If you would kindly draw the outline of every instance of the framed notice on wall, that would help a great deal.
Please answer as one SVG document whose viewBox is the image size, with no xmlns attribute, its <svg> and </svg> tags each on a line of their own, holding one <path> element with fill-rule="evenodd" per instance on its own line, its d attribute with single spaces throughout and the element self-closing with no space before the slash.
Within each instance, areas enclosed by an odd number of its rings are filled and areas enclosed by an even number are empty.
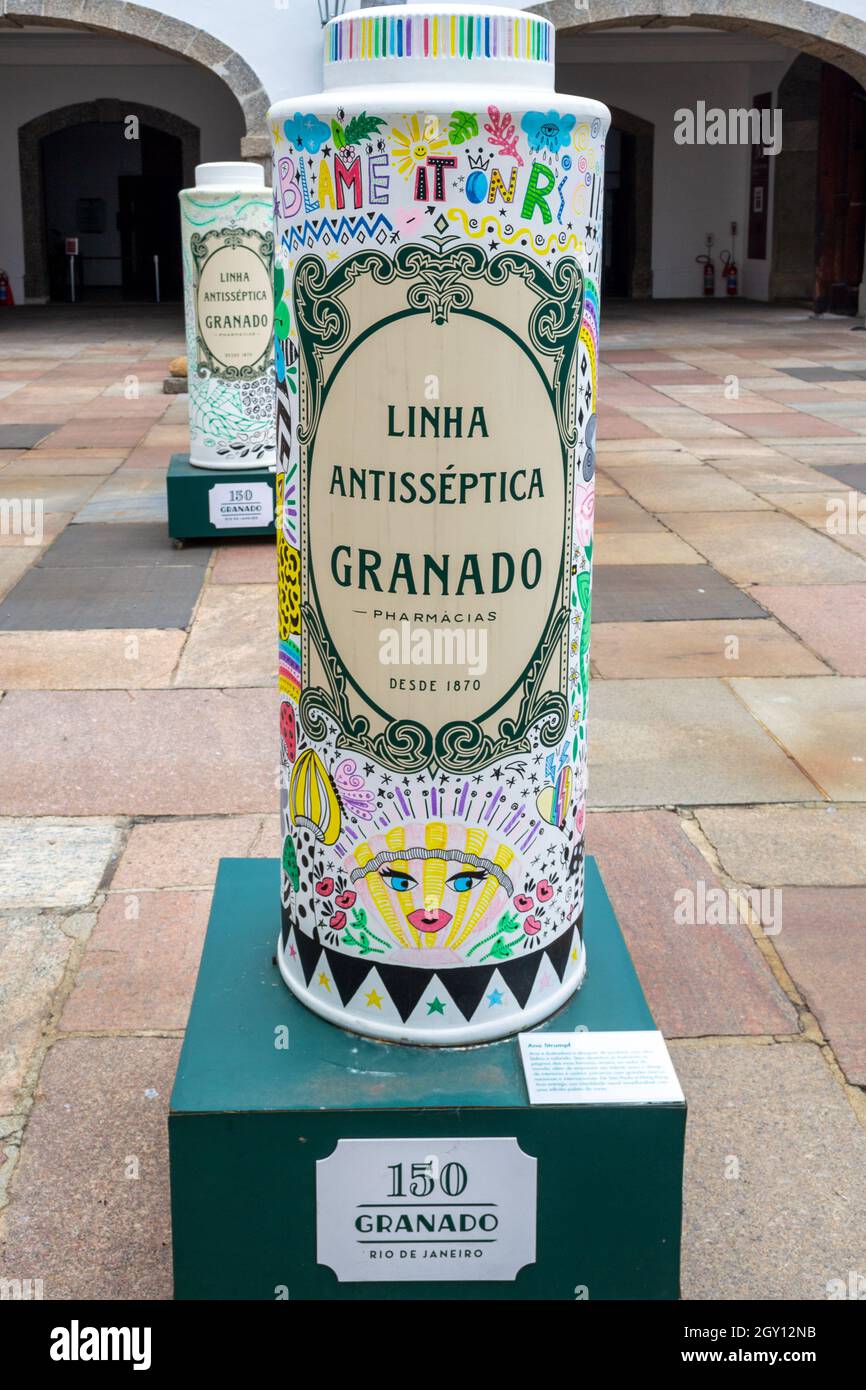
<svg viewBox="0 0 866 1390">
<path fill-rule="evenodd" d="M 750 260 L 766 260 L 770 169 L 770 157 L 760 139 L 751 148 L 750 182 L 748 224 L 747 255 Z M 772 93 L 764 93 L 753 98 L 752 107 L 760 112 L 771 109 Z"/>
</svg>

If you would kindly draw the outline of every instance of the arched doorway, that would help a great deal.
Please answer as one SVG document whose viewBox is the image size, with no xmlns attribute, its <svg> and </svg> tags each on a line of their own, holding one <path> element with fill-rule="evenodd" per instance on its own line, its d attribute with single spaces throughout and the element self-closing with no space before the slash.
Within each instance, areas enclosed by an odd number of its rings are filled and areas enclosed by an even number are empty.
<svg viewBox="0 0 866 1390">
<path fill-rule="evenodd" d="M 783 108 L 785 137 L 781 152 L 769 159 L 770 175 L 732 154 L 715 154 L 712 169 L 701 148 L 672 159 L 670 111 L 662 119 L 657 111 L 674 88 L 657 86 L 643 113 L 656 121 L 656 207 L 654 292 L 664 298 L 699 295 L 693 260 L 710 233 L 719 257 L 729 246 L 740 267 L 738 294 L 759 299 L 796 297 L 812 300 L 817 310 L 850 313 L 866 311 L 866 281 L 862 278 L 866 232 L 866 92 L 866 20 L 805 0 L 727 0 L 720 6 L 695 0 L 606 0 L 602 7 L 573 8 L 549 0 L 528 7 L 553 22 L 561 39 L 574 41 L 568 61 L 579 67 L 578 39 L 582 39 L 585 68 L 590 41 L 626 42 L 629 35 L 657 36 L 671 54 L 673 44 L 703 33 L 702 43 L 774 48 L 777 54 L 744 58 L 727 89 L 720 79 L 710 95 L 695 69 L 676 89 L 683 91 L 682 107 Z M 611 150 L 621 177 L 627 178 L 631 144 L 615 124 Z M 589 95 L 606 99 L 603 70 L 595 67 Z M 812 149 L 800 148 L 810 123 L 814 124 Z M 763 223 L 763 237 L 752 235 L 755 217 Z M 787 61 L 786 50 L 803 53 L 803 60 Z M 716 296 L 726 291 L 717 273 Z"/>
<path fill-rule="evenodd" d="M 602 291 L 606 298 L 650 298 L 652 293 L 651 257 L 652 253 L 653 148 L 654 124 L 615 106 L 610 106 L 612 120 L 606 148 L 603 239 L 604 259 Z"/>
<path fill-rule="evenodd" d="M 181 299 L 179 225 L 177 214 L 177 190 L 192 183 L 199 152 L 199 130 L 189 122 L 157 108 L 110 98 L 63 107 L 33 119 L 19 129 L 19 154 L 25 239 L 25 292 L 29 298 L 70 299 L 69 266 L 64 251 L 65 237 L 77 236 L 80 250 L 75 265 L 77 299 L 154 301 L 157 297 L 157 273 L 161 300 Z"/>
</svg>

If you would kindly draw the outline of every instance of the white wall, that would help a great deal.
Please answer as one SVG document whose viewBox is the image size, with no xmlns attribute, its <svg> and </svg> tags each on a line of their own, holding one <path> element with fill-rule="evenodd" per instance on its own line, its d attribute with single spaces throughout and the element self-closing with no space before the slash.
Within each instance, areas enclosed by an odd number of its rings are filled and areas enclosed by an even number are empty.
<svg viewBox="0 0 866 1390">
<path fill-rule="evenodd" d="M 16 302 L 22 302 L 24 265 L 18 144 L 18 128 L 32 118 L 68 104 L 104 98 L 143 103 L 162 108 L 193 123 L 201 130 L 201 161 L 238 159 L 245 124 L 237 103 L 222 80 L 199 66 L 120 40 L 61 35 L 51 38 L 47 29 L 39 36 L 0 36 L 0 178 L 4 194 L 0 200 L 0 266 L 9 273 Z M 13 61 L 16 52 L 31 61 Z M 35 47 L 48 43 L 51 52 Z"/>
<path fill-rule="evenodd" d="M 719 253 L 731 247 L 730 223 L 738 222 L 736 259 L 741 271 L 740 293 L 746 297 L 767 298 L 768 262 L 745 262 L 750 159 L 750 148 L 736 145 L 702 146 L 677 145 L 674 140 L 675 112 L 680 108 L 694 108 L 699 99 L 711 107 L 749 107 L 756 93 L 776 89 L 792 58 L 773 64 L 714 63 L 666 64 L 569 65 L 560 69 L 559 87 L 598 99 L 652 122 L 655 129 L 653 179 L 653 296 L 659 298 L 696 296 L 701 293 L 701 269 L 693 258 L 703 253 L 707 233 L 713 234 L 717 295 L 725 294 L 720 274 Z M 772 247 L 772 199 L 767 250 Z"/>
</svg>

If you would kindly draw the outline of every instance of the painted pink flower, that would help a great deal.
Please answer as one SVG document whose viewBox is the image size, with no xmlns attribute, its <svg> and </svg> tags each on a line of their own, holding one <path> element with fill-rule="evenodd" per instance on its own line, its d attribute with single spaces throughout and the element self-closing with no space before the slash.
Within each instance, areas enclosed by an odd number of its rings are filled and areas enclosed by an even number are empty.
<svg viewBox="0 0 866 1390">
<path fill-rule="evenodd" d="M 546 878 L 538 882 L 536 889 L 536 894 L 537 900 L 541 903 L 549 902 L 554 896 L 554 888 Z"/>
<path fill-rule="evenodd" d="M 513 899 L 513 905 L 515 910 L 520 913 L 526 913 L 534 906 L 533 901 L 531 897 L 525 894 L 517 894 Z"/>
<path fill-rule="evenodd" d="M 542 925 L 534 915 L 531 915 L 526 917 L 523 923 L 523 930 L 527 936 L 533 936 L 539 933 Z"/>
<path fill-rule="evenodd" d="M 332 893 L 334 888 L 334 880 L 328 876 L 319 880 L 315 886 L 315 891 L 319 896 L 326 897 Z"/>
</svg>

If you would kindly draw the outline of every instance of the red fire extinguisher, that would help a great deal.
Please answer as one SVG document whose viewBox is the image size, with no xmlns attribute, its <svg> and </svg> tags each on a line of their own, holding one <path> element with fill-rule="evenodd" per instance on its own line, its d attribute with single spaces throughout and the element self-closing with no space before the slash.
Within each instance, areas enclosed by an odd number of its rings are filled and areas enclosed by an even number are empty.
<svg viewBox="0 0 866 1390">
<path fill-rule="evenodd" d="M 0 307 L 12 307 L 14 304 L 14 298 L 12 289 L 7 272 L 4 270 L 0 270 Z"/>
<path fill-rule="evenodd" d="M 737 227 L 736 221 L 731 223 L 732 247 L 730 252 L 723 252 L 721 258 L 721 273 L 726 282 L 726 292 L 728 296 L 735 297 L 738 292 L 738 269 L 735 259 Z"/>
<path fill-rule="evenodd" d="M 713 234 L 708 234 L 706 238 L 706 245 L 707 249 L 704 254 L 698 255 L 695 259 L 697 263 L 703 266 L 703 293 L 705 297 L 715 296 L 715 266 L 711 254 L 711 249 L 713 242 Z"/>
</svg>

